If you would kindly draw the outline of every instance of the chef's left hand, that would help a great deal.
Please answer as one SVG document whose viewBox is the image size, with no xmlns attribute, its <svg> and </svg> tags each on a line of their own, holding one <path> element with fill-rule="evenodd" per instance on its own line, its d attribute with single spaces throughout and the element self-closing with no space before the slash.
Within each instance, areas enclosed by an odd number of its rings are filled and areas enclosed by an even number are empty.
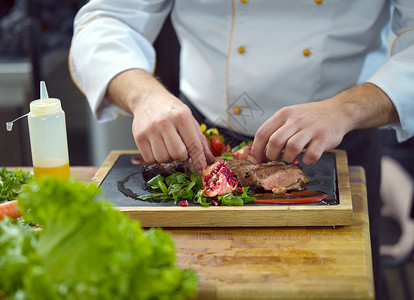
<svg viewBox="0 0 414 300">
<path fill-rule="evenodd" d="M 384 125 L 398 121 L 398 115 L 391 101 L 385 93 L 375 85 L 369 83 L 365 83 L 354 87 L 326 100 L 284 107 L 278 111 L 260 127 L 256 133 L 252 147 L 252 154 L 253 160 L 259 163 L 263 160 L 277 160 L 283 155 L 283 159 L 289 163 L 293 162 L 303 149 L 306 149 L 302 157 L 302 162 L 307 165 L 311 165 L 317 162 L 324 152 L 332 149 L 339 145 L 345 134 L 354 129 L 369 128 Z"/>
</svg>

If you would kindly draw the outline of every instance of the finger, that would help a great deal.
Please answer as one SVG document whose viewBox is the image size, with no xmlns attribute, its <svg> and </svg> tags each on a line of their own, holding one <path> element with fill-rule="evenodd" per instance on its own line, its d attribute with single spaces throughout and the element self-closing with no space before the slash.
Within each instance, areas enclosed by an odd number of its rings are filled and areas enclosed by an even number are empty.
<svg viewBox="0 0 414 300">
<path fill-rule="evenodd" d="M 215 160 L 215 158 L 211 151 L 209 146 L 208 145 L 207 141 L 200 128 L 200 126 L 196 120 L 194 118 L 195 126 L 199 129 L 198 131 L 200 140 L 201 140 L 203 147 L 203 151 L 205 155 L 206 161 L 208 163 L 213 163 Z"/>
<path fill-rule="evenodd" d="M 281 115 L 280 111 L 279 111 L 273 115 L 273 116 L 260 126 L 255 135 L 251 150 L 252 156 L 252 161 L 259 163 L 265 158 L 268 146 L 268 142 L 273 133 L 279 129 L 284 123 L 284 119 Z"/>
<path fill-rule="evenodd" d="M 315 139 L 310 142 L 309 145 L 306 150 L 302 157 L 302 162 L 306 165 L 312 165 L 316 163 L 321 157 L 323 153 L 326 149 L 326 144 L 319 139 Z"/>
<path fill-rule="evenodd" d="M 276 160 L 280 158 L 282 152 L 286 145 L 288 140 L 295 134 L 296 134 L 296 128 L 291 126 L 283 125 L 283 126 L 273 133 L 269 139 L 266 150 L 265 154 L 268 159 L 271 160 Z"/>
<path fill-rule="evenodd" d="M 160 163 L 165 162 L 171 159 L 163 138 L 160 133 L 154 132 L 149 138 L 149 140 L 151 147 L 152 152 L 156 161 Z"/>
<path fill-rule="evenodd" d="M 209 163 L 213 163 L 215 162 L 215 158 L 210 149 L 207 142 L 204 137 L 203 135 L 201 138 L 203 146 L 203 150 L 205 154 L 206 162 Z"/>
<path fill-rule="evenodd" d="M 310 132 L 306 131 L 300 131 L 295 134 L 289 138 L 286 144 L 283 155 L 283 159 L 288 163 L 293 163 L 301 152 L 309 142 L 311 137 Z"/>
<path fill-rule="evenodd" d="M 185 161 L 188 160 L 188 153 L 185 145 L 182 139 L 176 130 L 176 128 L 172 126 L 167 126 L 166 130 L 162 131 L 162 137 L 164 141 L 165 145 L 170 157 L 175 160 Z"/>
<path fill-rule="evenodd" d="M 266 147 L 265 146 L 263 157 L 262 162 L 266 163 L 269 162 L 269 159 L 267 158 L 265 152 L 266 154 L 267 148 L 267 144 Z M 279 156 L 276 160 L 280 159 L 280 158 Z"/>
<path fill-rule="evenodd" d="M 153 154 L 152 151 L 150 143 L 146 140 L 143 141 L 137 142 L 136 143 L 137 147 L 142 156 L 143 160 L 147 163 L 151 163 L 155 162 L 155 159 Z"/>
<path fill-rule="evenodd" d="M 267 142 L 271 135 L 271 129 L 267 127 L 267 122 L 265 122 L 257 131 L 254 137 L 254 138 L 251 149 L 252 162 L 254 163 L 258 163 L 262 162 L 264 157 L 265 157 L 265 152 L 267 148 Z"/>
<path fill-rule="evenodd" d="M 134 130 L 136 127 L 135 128 L 135 123 L 133 123 L 132 130 L 135 142 L 137 147 L 141 154 L 144 161 L 148 163 L 152 163 L 156 161 L 155 160 L 150 143 L 144 131 Z"/>
<path fill-rule="evenodd" d="M 180 135 L 185 145 L 186 145 L 187 151 L 192 160 L 195 170 L 201 170 L 206 164 L 206 158 L 204 152 L 203 144 L 198 134 L 199 129 L 198 124 L 196 127 L 193 120 L 187 120 L 182 120 L 182 125 L 178 128 L 178 132 Z"/>
</svg>

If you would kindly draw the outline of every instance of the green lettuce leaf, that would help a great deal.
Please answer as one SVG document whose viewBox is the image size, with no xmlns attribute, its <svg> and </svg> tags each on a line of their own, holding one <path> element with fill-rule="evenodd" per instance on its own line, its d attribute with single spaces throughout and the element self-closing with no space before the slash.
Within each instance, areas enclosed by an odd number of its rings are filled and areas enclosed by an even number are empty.
<svg viewBox="0 0 414 300">
<path fill-rule="evenodd" d="M 193 296 L 197 283 L 197 274 L 192 270 L 181 270 L 176 266 L 174 245 L 170 235 L 160 229 L 143 230 L 139 223 L 131 220 L 128 216 L 113 208 L 109 202 L 97 199 L 100 189 L 93 185 L 87 185 L 77 180 L 62 181 L 52 178 L 35 179 L 24 188 L 17 200 L 25 220 L 41 226 L 43 230 L 36 232 L 29 227 L 17 226 L 6 220 L 0 227 L 0 269 L 2 274 L 0 278 L 0 293 L 17 299 L 184 299 Z"/>
</svg>

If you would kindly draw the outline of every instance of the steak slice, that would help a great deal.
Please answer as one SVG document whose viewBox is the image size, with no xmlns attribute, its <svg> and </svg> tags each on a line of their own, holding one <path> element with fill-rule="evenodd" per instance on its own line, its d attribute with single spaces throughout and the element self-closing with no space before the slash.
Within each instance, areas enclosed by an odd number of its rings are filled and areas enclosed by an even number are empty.
<svg viewBox="0 0 414 300">
<path fill-rule="evenodd" d="M 295 165 L 287 165 L 272 161 L 267 163 L 257 164 L 253 164 L 246 160 L 233 160 L 226 163 L 226 166 L 230 168 L 238 181 L 240 186 L 247 186 L 254 191 L 258 191 L 262 190 L 271 191 L 275 194 L 280 194 L 290 190 L 302 190 L 309 181 L 309 177 L 305 174 L 301 168 Z"/>
</svg>

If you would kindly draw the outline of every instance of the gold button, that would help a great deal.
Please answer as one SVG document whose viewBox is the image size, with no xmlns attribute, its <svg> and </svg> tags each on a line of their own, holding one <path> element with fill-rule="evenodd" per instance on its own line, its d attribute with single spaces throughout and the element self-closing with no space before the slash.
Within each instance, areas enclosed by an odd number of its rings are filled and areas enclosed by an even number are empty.
<svg viewBox="0 0 414 300">
<path fill-rule="evenodd" d="M 234 114 L 240 114 L 242 111 L 241 107 L 237 106 L 236 106 L 233 108 Z"/>
<path fill-rule="evenodd" d="M 323 0 L 315 0 L 315 3 L 319 5 L 320 4 L 322 4 Z"/>
<path fill-rule="evenodd" d="M 241 54 L 245 53 L 245 47 L 241 46 L 238 48 L 238 52 Z"/>
<path fill-rule="evenodd" d="M 240 0 L 241 3 L 247 3 L 249 1 L 247 0 Z"/>
<path fill-rule="evenodd" d="M 303 51 L 303 55 L 305 56 L 309 56 L 311 53 L 312 52 L 308 49 L 304 49 Z"/>
</svg>

